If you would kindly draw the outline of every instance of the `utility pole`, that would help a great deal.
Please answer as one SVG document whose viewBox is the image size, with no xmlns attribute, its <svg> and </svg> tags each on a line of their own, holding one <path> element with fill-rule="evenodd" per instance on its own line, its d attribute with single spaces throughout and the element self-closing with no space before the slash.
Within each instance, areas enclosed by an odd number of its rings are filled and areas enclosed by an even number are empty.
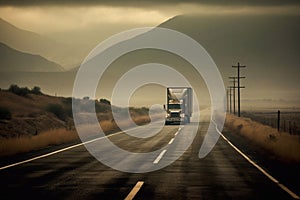
<svg viewBox="0 0 300 200">
<path fill-rule="evenodd" d="M 232 93 L 233 97 L 233 112 L 235 116 L 236 112 L 236 98 L 235 89 L 237 88 L 236 85 L 236 81 L 237 77 L 229 77 L 229 79 L 233 79 L 233 81 L 231 81 L 233 84 L 233 86 L 229 86 L 233 89 L 233 95 Z"/>
<path fill-rule="evenodd" d="M 229 102 L 228 100 L 229 106 L 229 113 L 232 113 L 232 91 L 231 93 L 232 89 L 231 91 L 232 88 L 230 87 L 229 86 L 227 90 L 229 91 L 229 95 L 228 93 L 229 97 Z"/>
<path fill-rule="evenodd" d="M 237 85 L 238 93 L 238 117 L 240 117 L 240 90 L 241 88 L 245 88 L 244 86 L 240 86 L 240 79 L 241 79 L 246 77 L 241 77 L 240 74 L 240 68 L 243 68 L 247 66 L 241 66 L 239 62 L 238 61 L 238 65 L 236 66 L 232 66 L 233 68 L 237 68 L 237 73 L 238 87 Z"/>
<path fill-rule="evenodd" d="M 230 113 L 232 113 L 232 88 L 230 86 L 229 90 L 230 88 Z"/>
<path fill-rule="evenodd" d="M 227 112 L 229 112 L 229 89 L 226 90 L 227 104 Z"/>
<path fill-rule="evenodd" d="M 277 115 L 277 130 L 280 131 L 280 110 L 278 110 Z"/>
</svg>

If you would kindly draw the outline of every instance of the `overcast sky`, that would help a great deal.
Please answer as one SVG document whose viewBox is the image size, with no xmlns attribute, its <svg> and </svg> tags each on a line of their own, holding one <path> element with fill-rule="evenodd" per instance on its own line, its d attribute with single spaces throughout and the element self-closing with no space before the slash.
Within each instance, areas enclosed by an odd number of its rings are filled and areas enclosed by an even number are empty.
<svg viewBox="0 0 300 200">
<path fill-rule="evenodd" d="M 183 2 L 182 0 L 158 0 L 160 1 L 154 0 L 121 0 L 123 1 L 117 0 L 45 0 L 41 1 L 37 0 L 0 0 L 0 4 L 3 5 L 27 6 L 30 5 L 51 5 L 55 4 L 66 5 L 100 5 L 98 4 L 105 5 L 118 5 L 127 6 L 127 5 L 134 6 L 138 6 L 139 4 L 150 5 L 158 4 L 162 5 L 165 4 L 170 5 L 179 4 Z M 294 5 L 299 4 L 299 0 L 250 0 L 195 0 L 185 0 L 184 3 L 198 3 L 210 5 Z"/>
<path fill-rule="evenodd" d="M 89 30 L 96 25 L 100 26 L 108 32 L 121 31 L 115 28 L 120 27 L 124 29 L 143 26 L 155 26 L 172 17 L 182 14 L 224 15 L 230 15 L 234 14 L 239 15 L 267 14 L 278 15 L 299 15 L 300 1 L 294 0 L 256 1 L 243 1 L 233 0 L 225 1 L 207 0 L 203 1 L 189 0 L 185 1 L 173 0 L 151 1 L 123 0 L 124 1 L 106 0 L 99 1 L 93 0 L 84 1 L 76 0 L 71 1 L 67 0 L 48 0 L 43 1 L 29 0 L 25 1 L 21 0 L 12 0 L 6 1 L 0 0 L 0 17 L 21 28 L 48 35 L 66 32 L 84 30 Z"/>
<path fill-rule="evenodd" d="M 6 1 L 0 0 L 0 17 L 20 28 L 42 34 L 57 40 L 69 43 L 77 42 L 78 43 L 94 45 L 114 34 L 131 28 L 147 26 L 156 26 L 175 16 L 180 15 L 192 14 L 210 16 L 225 16 L 232 15 L 237 17 L 258 15 L 262 17 L 270 15 L 275 16 L 289 16 L 293 15 L 300 16 L 300 0 L 277 0 L 273 1 L 267 0 L 252 0 L 247 1 L 243 0 L 207 0 L 203 1 L 189 0 L 182 1 L 178 0 L 143 1 L 133 0 L 125 0 L 121 1 L 113 0 L 83 0 L 85 1 L 75 0 L 71 1 L 67 0 L 46 0 L 42 1 L 34 0 L 14 0 Z M 296 27 L 285 31 L 290 31 L 295 32 L 300 31 Z M 300 66 L 294 66 L 290 68 L 297 68 Z M 298 54 L 298 47 L 297 50 L 294 54 Z M 294 81 L 290 84 L 295 86 Z M 227 66 L 233 63 L 226 63 Z M 296 58 L 293 62 L 297 62 Z"/>
</svg>

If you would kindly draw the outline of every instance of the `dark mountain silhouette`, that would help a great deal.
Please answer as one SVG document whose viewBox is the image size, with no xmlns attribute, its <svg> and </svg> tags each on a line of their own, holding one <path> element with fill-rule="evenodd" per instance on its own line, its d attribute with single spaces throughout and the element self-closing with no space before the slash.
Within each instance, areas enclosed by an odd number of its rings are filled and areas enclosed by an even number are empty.
<svg viewBox="0 0 300 200">
<path fill-rule="evenodd" d="M 61 65 L 67 67 L 76 65 L 81 62 L 86 54 L 86 49 L 83 47 L 80 48 L 74 45 L 63 44 L 43 36 L 33 32 L 21 29 L 0 18 L 0 42 L 6 44 L 12 48 L 24 52 L 40 55 Z"/>
<path fill-rule="evenodd" d="M 50 72 L 63 71 L 63 68 L 58 64 L 54 62 L 48 60 L 40 56 L 22 52 L 14 49 L 2 43 L 0 43 L 0 71 L 11 72 L 23 71 L 24 72 Z"/>
<path fill-rule="evenodd" d="M 284 99 L 294 105 L 295 100 L 299 100 L 300 96 L 299 72 L 300 55 L 300 37 L 299 16 L 262 16 L 257 15 L 245 16 L 226 16 L 176 16 L 158 26 L 168 28 L 184 33 L 198 41 L 208 52 L 216 63 L 223 77 L 226 88 L 229 84 L 228 76 L 236 76 L 236 70 L 231 67 L 239 62 L 247 67 L 242 69 L 241 75 L 246 77 L 241 83 L 247 87 L 242 91 L 242 100 L 249 99 L 246 103 L 250 105 L 250 100 L 255 99 Z M 198 75 L 194 71 L 190 70 L 191 66 L 183 59 L 171 53 L 159 51 L 155 51 L 151 49 L 147 49 L 139 51 L 130 52 L 114 61 L 102 77 L 100 83 L 103 87 L 98 90 L 100 97 L 110 98 L 110 93 L 113 89 L 117 80 L 125 73 L 134 66 L 146 63 L 161 63 L 173 67 L 182 74 L 189 80 L 195 80 L 197 91 L 205 91 L 205 84 Z M 50 73 L 0 73 L 0 87 L 6 88 L 13 83 L 29 86 L 39 85 L 46 91 L 52 94 L 56 93 L 67 96 L 71 95 L 75 76 L 78 66 L 70 71 Z M 132 39 L 142 41 L 143 34 Z M 157 75 L 164 77 L 166 76 L 158 72 Z M 205 101 L 201 95 L 201 102 Z M 163 101 L 165 93 L 162 95 Z M 150 90 L 149 94 L 153 94 Z"/>
<path fill-rule="evenodd" d="M 248 66 L 241 71 L 246 77 L 244 81 L 246 88 L 245 93 L 251 97 L 262 95 L 266 96 L 268 94 L 276 96 L 284 93 L 299 97 L 299 78 L 300 70 L 299 66 L 300 60 L 300 25 L 300 17 L 295 15 L 291 16 L 268 15 L 248 15 L 240 16 L 232 15 L 225 16 L 184 15 L 174 17 L 159 25 L 159 27 L 169 28 L 183 33 L 191 37 L 197 41 L 206 49 L 217 65 L 223 76 L 225 84 L 228 84 L 228 76 L 232 76 L 236 74 L 236 70 L 232 69 L 231 65 L 237 65 L 237 62 Z"/>
</svg>

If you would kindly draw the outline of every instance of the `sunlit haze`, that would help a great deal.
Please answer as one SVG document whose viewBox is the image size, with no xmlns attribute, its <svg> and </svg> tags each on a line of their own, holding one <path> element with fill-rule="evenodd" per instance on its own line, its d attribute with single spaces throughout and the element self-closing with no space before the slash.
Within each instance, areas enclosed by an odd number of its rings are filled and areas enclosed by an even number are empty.
<svg viewBox="0 0 300 200">
<path fill-rule="evenodd" d="M 113 35 L 132 28 L 161 26 L 183 32 L 199 42 L 206 49 L 218 66 L 227 88 L 230 84 L 228 77 L 237 72 L 230 66 L 240 63 L 247 66 L 242 72 L 246 79 L 241 82 L 247 87 L 242 92 L 245 105 L 259 105 L 250 102 L 257 100 L 262 104 L 276 105 L 278 102 L 283 105 L 297 106 L 300 98 L 298 77 L 299 72 L 299 38 L 300 30 L 298 25 L 300 21 L 300 4 L 296 1 L 258 1 L 244 2 L 232 0 L 228 1 L 204 1 L 200 3 L 196 1 L 137 1 L 131 0 L 119 2 L 113 1 L 89 1 L 26 1 L 0 2 L 0 18 L 6 22 L 18 28 L 39 34 L 33 38 L 41 37 L 38 42 L 31 38 L 26 41 L 18 41 L 19 33 L 4 32 L 0 41 L 17 50 L 40 55 L 51 61 L 58 63 L 65 71 L 76 69 L 92 49 L 98 44 Z M 71 95 L 74 74 L 67 73 L 54 75 L 57 80 L 49 85 L 52 75 L 47 73 L 48 78 L 43 78 L 39 75 L 13 73 L 5 76 L 0 83 L 1 88 L 5 88 L 14 83 L 30 87 L 38 85 L 47 93 L 67 96 Z M 41 42 L 46 40 L 47 48 L 44 48 Z M 116 68 L 126 65 L 129 61 L 125 61 Z M 107 94 L 103 94 L 105 98 L 110 98 Z M 28 45 L 32 39 L 32 46 Z M 2 69 L 4 73 L 8 69 Z M 104 86 L 108 88 L 113 86 Z"/>
</svg>

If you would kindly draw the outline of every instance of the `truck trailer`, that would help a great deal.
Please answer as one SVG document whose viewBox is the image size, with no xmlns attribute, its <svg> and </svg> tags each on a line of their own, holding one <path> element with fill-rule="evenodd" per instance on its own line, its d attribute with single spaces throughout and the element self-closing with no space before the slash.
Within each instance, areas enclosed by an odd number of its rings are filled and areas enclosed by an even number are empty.
<svg viewBox="0 0 300 200">
<path fill-rule="evenodd" d="M 165 125 L 174 124 L 183 124 L 190 123 L 190 119 L 192 115 L 193 106 L 192 103 L 193 103 L 192 88 L 188 87 L 168 87 L 167 90 L 167 104 L 163 106 L 166 111 Z"/>
</svg>

